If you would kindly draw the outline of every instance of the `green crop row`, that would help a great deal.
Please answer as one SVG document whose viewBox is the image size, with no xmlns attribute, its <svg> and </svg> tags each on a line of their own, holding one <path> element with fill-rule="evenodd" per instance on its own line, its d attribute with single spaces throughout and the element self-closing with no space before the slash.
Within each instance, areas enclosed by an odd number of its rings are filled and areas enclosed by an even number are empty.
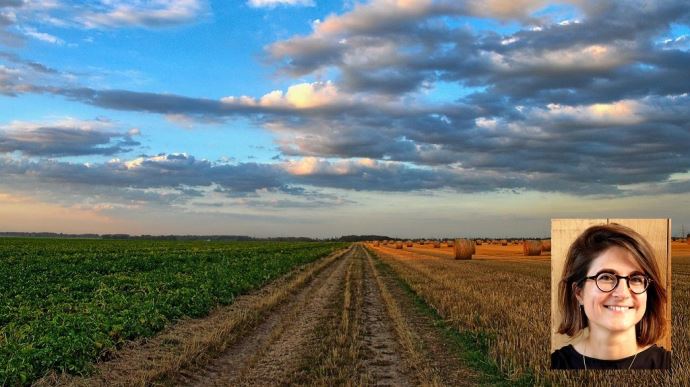
<svg viewBox="0 0 690 387">
<path fill-rule="evenodd" d="M 261 286 L 299 265 L 307 263 L 343 247 L 342 243 L 288 242 L 223 242 L 119 241 L 0 238 L 0 385 L 28 384 L 50 371 L 87 374 L 95 360 L 101 359 L 128 340 L 152 335 L 183 316 L 198 317 L 205 315 L 217 304 L 229 304 L 238 295 Z"/>
</svg>

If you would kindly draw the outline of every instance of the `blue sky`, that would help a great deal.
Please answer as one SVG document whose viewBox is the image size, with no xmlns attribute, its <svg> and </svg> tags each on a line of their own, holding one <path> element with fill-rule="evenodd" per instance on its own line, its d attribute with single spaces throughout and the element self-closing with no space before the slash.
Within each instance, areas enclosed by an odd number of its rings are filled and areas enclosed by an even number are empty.
<svg viewBox="0 0 690 387">
<path fill-rule="evenodd" d="M 576 0 L 555 3 L 535 0 L 501 1 L 374 0 L 366 2 L 305 0 L 171 1 L 107 0 L 89 2 L 0 0 L 0 230 L 152 234 L 220 234 L 332 236 L 371 233 L 405 237 L 497 236 L 547 236 L 551 217 L 672 217 L 675 232 L 690 228 L 690 109 L 688 95 L 690 72 L 690 6 L 684 1 L 633 1 L 628 3 Z"/>
</svg>

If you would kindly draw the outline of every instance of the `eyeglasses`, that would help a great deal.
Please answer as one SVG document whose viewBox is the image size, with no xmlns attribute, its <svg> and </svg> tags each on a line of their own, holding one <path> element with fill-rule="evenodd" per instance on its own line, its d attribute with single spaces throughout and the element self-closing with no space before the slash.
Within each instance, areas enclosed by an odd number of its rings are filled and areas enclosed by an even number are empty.
<svg viewBox="0 0 690 387">
<path fill-rule="evenodd" d="M 639 274 L 628 276 L 622 276 L 609 273 L 601 273 L 596 275 L 585 277 L 585 280 L 592 279 L 590 280 L 595 280 L 597 288 L 603 292 L 611 292 L 617 287 L 620 279 L 625 279 L 629 288 L 633 294 L 639 294 L 644 293 L 652 281 L 652 280 L 645 275 Z"/>
</svg>

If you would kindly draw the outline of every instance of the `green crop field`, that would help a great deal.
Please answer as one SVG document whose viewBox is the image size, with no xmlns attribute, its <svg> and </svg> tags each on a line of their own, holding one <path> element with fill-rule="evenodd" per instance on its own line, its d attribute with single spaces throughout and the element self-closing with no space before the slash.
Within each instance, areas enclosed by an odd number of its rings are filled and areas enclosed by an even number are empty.
<svg viewBox="0 0 690 387">
<path fill-rule="evenodd" d="M 259 287 L 295 267 L 324 256 L 347 244 L 340 243 L 286 242 L 122 241 L 0 238 L 0 385 L 28 384 L 51 370 L 76 374 L 88 373 L 94 361 L 106 357 L 113 349 L 134 338 L 150 336 L 182 316 L 198 317 L 205 315 L 217 304 L 230 304 L 237 295 Z"/>
</svg>

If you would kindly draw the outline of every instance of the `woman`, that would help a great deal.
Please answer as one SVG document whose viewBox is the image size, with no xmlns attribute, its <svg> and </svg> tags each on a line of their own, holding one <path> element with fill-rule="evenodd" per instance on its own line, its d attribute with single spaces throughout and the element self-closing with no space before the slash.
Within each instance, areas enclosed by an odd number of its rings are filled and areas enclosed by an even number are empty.
<svg viewBox="0 0 690 387">
<path fill-rule="evenodd" d="M 670 352 L 653 343 L 665 335 L 667 327 L 665 316 L 667 297 L 651 247 L 639 234 L 627 227 L 617 224 L 591 226 L 581 234 L 569 248 L 562 277 L 559 286 L 559 306 L 564 314 L 557 332 L 574 337 L 588 327 L 590 333 L 575 344 L 564 347 L 551 354 L 552 369 L 670 369 Z"/>
</svg>

